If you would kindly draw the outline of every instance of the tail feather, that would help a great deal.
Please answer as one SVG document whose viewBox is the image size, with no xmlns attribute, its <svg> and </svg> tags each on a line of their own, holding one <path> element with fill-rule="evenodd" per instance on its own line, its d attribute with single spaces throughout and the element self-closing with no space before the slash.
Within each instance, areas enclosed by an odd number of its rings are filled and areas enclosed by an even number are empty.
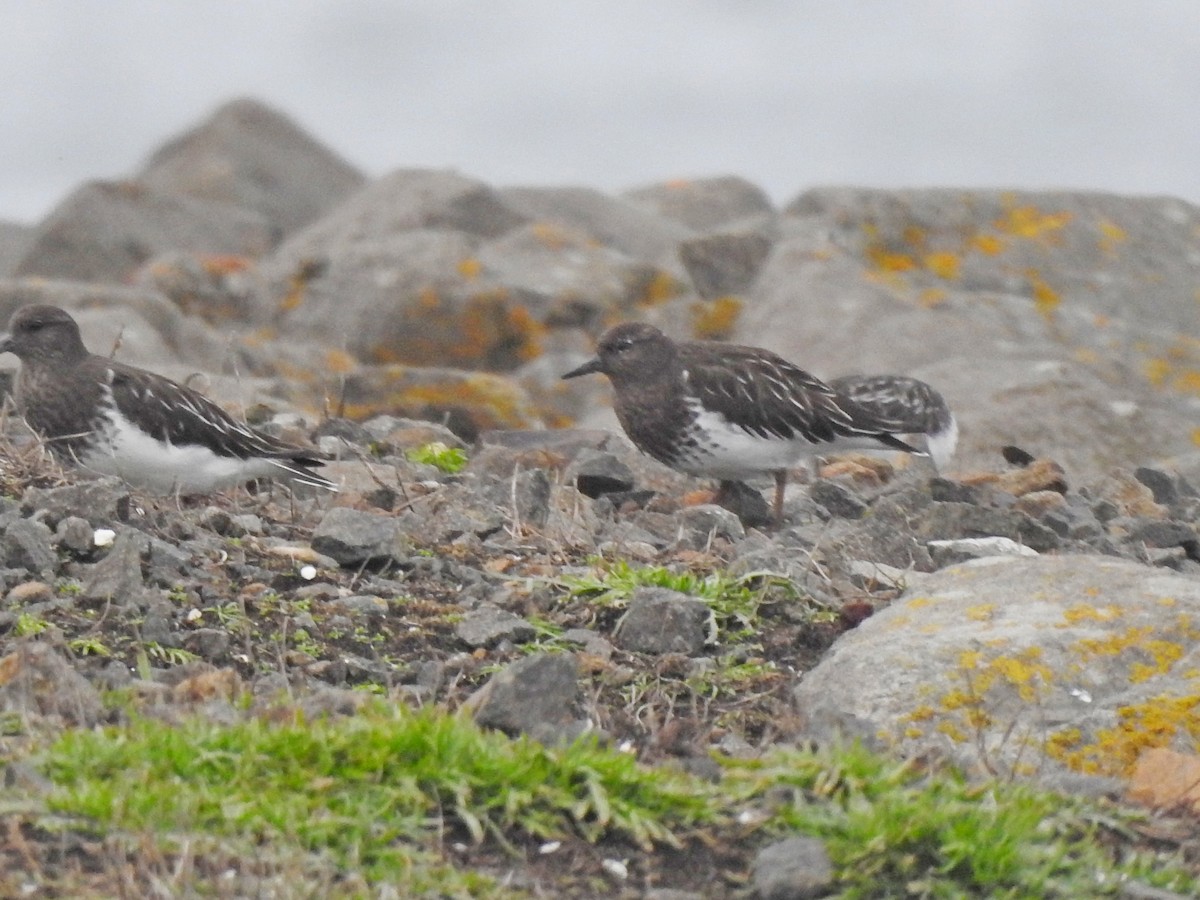
<svg viewBox="0 0 1200 900">
<path fill-rule="evenodd" d="M 312 466 L 321 465 L 320 461 L 314 460 L 272 459 L 270 463 L 287 473 L 287 477 L 290 481 L 328 490 L 336 493 L 340 490 L 335 483 L 313 471 Z"/>
</svg>

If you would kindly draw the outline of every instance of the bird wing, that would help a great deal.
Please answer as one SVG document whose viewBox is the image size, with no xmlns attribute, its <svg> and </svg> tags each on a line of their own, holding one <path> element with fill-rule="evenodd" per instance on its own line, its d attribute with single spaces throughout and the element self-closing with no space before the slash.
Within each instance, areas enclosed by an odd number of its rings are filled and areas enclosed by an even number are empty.
<svg viewBox="0 0 1200 900">
<path fill-rule="evenodd" d="M 949 425 L 951 418 L 950 410 L 941 394 L 925 382 L 905 376 L 881 375 L 851 375 L 831 380 L 830 385 L 838 394 L 890 431 L 909 434 L 920 433 L 930 434 L 942 431 Z"/>
<path fill-rule="evenodd" d="M 689 383 L 706 407 L 720 413 L 729 421 L 758 436 L 788 439 L 799 437 L 816 444 L 834 441 L 844 437 L 872 437 L 889 446 L 908 451 L 915 449 L 891 435 L 883 423 L 868 415 L 857 415 L 845 408 L 832 388 L 808 372 L 768 351 L 732 345 L 720 345 L 716 349 L 696 343 L 684 347 L 683 361 Z"/>
<path fill-rule="evenodd" d="M 292 461 L 303 466 L 321 465 L 320 454 L 314 450 L 283 441 L 255 430 L 239 422 L 217 404 L 195 391 L 157 374 L 110 361 L 103 361 L 107 368 L 114 403 L 126 419 L 155 438 L 177 445 L 201 445 L 221 456 L 241 458 L 259 457 Z"/>
</svg>

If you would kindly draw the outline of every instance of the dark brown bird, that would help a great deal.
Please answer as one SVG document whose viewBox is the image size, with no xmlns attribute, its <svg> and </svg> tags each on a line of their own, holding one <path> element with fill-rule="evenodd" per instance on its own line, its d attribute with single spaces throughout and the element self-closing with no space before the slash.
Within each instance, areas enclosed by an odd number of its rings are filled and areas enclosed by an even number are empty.
<svg viewBox="0 0 1200 900">
<path fill-rule="evenodd" d="M 849 449 L 879 449 L 921 453 L 894 433 L 894 420 L 841 394 L 813 375 L 765 349 L 713 342 L 675 342 L 651 325 L 626 322 L 601 336 L 596 357 L 562 376 L 567 379 L 591 373 L 604 373 L 613 384 L 615 411 L 627 435 L 640 450 L 680 472 L 716 478 L 724 484 L 761 473 L 773 473 L 776 485 L 773 512 L 775 524 L 780 523 L 788 470 L 807 457 Z"/>
<path fill-rule="evenodd" d="M 84 345 L 76 321 L 62 309 L 44 304 L 19 308 L 10 321 L 8 334 L 0 336 L 0 352 L 12 352 L 22 361 L 14 392 L 19 413 L 58 458 L 98 473 L 119 476 L 132 485 L 157 493 L 202 494 L 260 477 L 281 475 L 292 481 L 335 490 L 337 485 L 313 471 L 324 463 L 317 452 L 261 433 L 239 422 L 205 396 L 162 376 L 90 353 Z"/>
</svg>

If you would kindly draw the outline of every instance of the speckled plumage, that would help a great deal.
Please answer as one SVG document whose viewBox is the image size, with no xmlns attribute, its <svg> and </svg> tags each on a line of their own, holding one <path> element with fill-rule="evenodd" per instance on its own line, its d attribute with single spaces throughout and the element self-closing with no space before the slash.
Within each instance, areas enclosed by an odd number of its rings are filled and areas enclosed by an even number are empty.
<svg viewBox="0 0 1200 900">
<path fill-rule="evenodd" d="M 935 467 L 940 470 L 945 467 L 957 444 L 958 432 L 957 422 L 943 396 L 927 383 L 911 377 L 896 375 L 849 375 L 830 380 L 829 384 L 842 398 L 846 398 L 859 408 L 868 410 L 893 433 L 906 436 L 920 436 Z"/>
<path fill-rule="evenodd" d="M 0 338 L 0 352 L 14 352 L 22 362 L 14 392 L 19 412 L 57 458 L 103 474 L 117 474 L 135 486 L 159 493 L 204 493 L 259 477 L 282 475 L 295 481 L 334 490 L 337 486 L 312 470 L 323 464 L 315 451 L 268 436 L 240 423 L 203 395 L 162 376 L 89 353 L 71 316 L 57 307 L 40 305 L 23 307 L 12 318 L 8 334 Z"/>
<path fill-rule="evenodd" d="M 776 477 L 775 516 L 778 522 L 788 470 L 810 455 L 853 449 L 883 449 L 920 452 L 893 434 L 887 417 L 839 396 L 828 384 L 768 350 L 713 342 L 675 342 L 650 325 L 627 322 L 601 336 L 596 357 L 562 376 L 566 378 L 601 372 L 611 380 L 615 394 L 614 407 L 623 429 L 639 449 L 678 471 L 730 481 L 761 473 L 772 472 Z"/>
</svg>

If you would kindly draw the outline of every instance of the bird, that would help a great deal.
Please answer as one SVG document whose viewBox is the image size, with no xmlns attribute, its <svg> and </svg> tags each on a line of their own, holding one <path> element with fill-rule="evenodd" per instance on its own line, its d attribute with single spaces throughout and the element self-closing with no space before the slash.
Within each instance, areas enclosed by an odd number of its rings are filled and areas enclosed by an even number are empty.
<svg viewBox="0 0 1200 900">
<path fill-rule="evenodd" d="M 944 471 L 956 448 L 959 435 L 957 421 L 943 396 L 927 382 L 903 375 L 869 375 L 853 374 L 830 379 L 829 386 L 841 397 L 849 400 L 860 409 L 868 410 L 887 426 L 891 433 L 903 436 L 908 441 L 918 437 L 936 471 Z"/>
<path fill-rule="evenodd" d="M 262 477 L 283 476 L 289 481 L 336 491 L 336 484 L 314 471 L 324 463 L 319 452 L 264 434 L 240 422 L 202 394 L 158 374 L 88 352 L 75 319 L 60 307 L 39 304 L 21 307 L 12 316 L 7 334 L 0 336 L 0 352 L 13 352 L 21 363 L 14 390 L 17 411 L 57 459 L 97 473 L 119 476 L 132 486 L 157 494 L 200 495 Z"/>
<path fill-rule="evenodd" d="M 629 322 L 612 327 L 599 338 L 596 356 L 561 376 L 566 379 L 597 373 L 607 376 L 614 390 L 614 407 L 622 428 L 638 449 L 670 467 L 687 474 L 719 479 L 722 493 L 732 484 L 754 474 L 771 473 L 776 481 L 771 523 L 779 527 L 789 469 L 810 456 L 850 449 L 887 449 L 922 455 L 922 451 L 898 437 L 889 418 L 840 394 L 820 379 L 767 349 L 710 341 L 675 341 L 648 323 Z"/>
</svg>

